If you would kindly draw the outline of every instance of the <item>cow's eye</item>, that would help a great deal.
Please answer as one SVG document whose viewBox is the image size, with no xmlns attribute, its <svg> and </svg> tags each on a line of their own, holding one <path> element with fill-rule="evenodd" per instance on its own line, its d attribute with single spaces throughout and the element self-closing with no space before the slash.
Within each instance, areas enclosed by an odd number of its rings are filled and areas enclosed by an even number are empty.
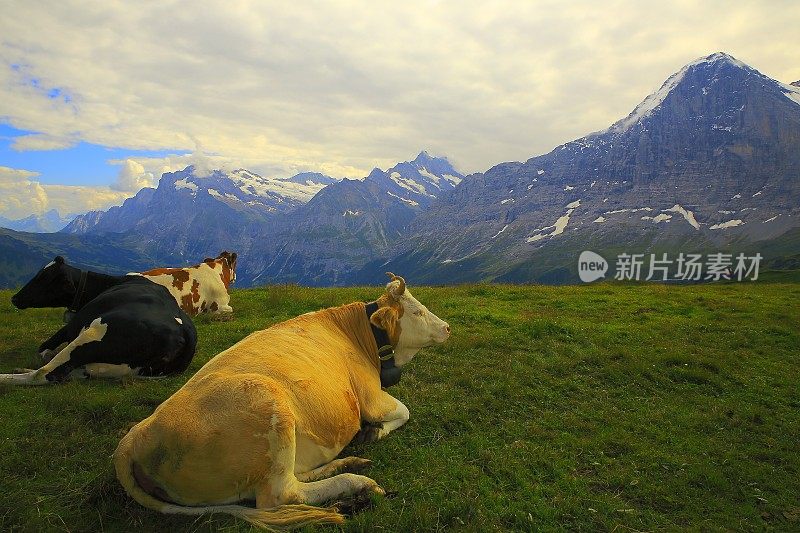
<svg viewBox="0 0 800 533">
<path fill-rule="evenodd" d="M 421 310 L 416 310 L 414 313 L 414 315 L 418 316 L 422 316 L 423 315 L 423 311 Z"/>
</svg>

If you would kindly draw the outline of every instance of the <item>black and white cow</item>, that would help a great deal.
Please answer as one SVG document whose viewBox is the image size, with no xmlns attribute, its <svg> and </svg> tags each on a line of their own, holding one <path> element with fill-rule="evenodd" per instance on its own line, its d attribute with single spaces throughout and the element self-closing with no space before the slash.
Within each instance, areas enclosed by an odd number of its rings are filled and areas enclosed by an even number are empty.
<svg viewBox="0 0 800 533">
<path fill-rule="evenodd" d="M 20 374 L 0 374 L 0 383 L 35 385 L 64 381 L 75 370 L 83 370 L 78 375 L 85 377 L 161 376 L 179 373 L 186 369 L 194 356 L 197 338 L 195 328 L 190 318 L 178 305 L 167 289 L 141 276 L 113 276 L 81 270 L 66 264 L 62 257 L 58 256 L 35 275 L 10 301 L 18 308 L 66 307 L 75 313 L 62 328 L 40 346 L 39 351 L 45 363 L 41 368 Z M 56 351 L 65 342 L 65 348 Z"/>
</svg>

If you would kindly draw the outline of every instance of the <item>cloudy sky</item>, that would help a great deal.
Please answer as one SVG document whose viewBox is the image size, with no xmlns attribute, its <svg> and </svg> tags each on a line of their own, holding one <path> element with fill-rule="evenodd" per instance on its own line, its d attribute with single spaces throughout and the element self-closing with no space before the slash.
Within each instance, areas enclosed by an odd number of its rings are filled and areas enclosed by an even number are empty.
<svg viewBox="0 0 800 533">
<path fill-rule="evenodd" d="M 623 116 L 681 66 L 701 56 L 723 50 L 783 83 L 800 79 L 797 33 L 800 26 L 800 1 L 576 1 L 522 0 L 273 2 L 263 0 L 102 2 L 3 0 L 0 21 L 0 216 L 15 218 L 56 208 L 63 214 L 107 207 L 156 182 L 161 173 L 198 161 L 224 168 L 243 167 L 265 175 L 281 177 L 312 169 L 338 177 L 363 177 L 375 166 L 386 168 L 423 150 L 448 157 L 463 173 L 482 171 L 501 161 L 525 160 L 592 131 L 603 129 Z"/>
</svg>

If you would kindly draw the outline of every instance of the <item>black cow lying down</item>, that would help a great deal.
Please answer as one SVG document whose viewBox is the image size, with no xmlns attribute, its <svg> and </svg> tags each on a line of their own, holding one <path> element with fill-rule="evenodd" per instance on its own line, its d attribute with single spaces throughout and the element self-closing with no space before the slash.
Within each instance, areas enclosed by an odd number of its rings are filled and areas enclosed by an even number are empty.
<svg viewBox="0 0 800 533">
<path fill-rule="evenodd" d="M 196 349 L 196 330 L 190 318 L 179 306 L 166 288 L 140 276 L 112 276 L 79 270 L 66 264 L 62 257 L 58 256 L 35 275 L 10 301 L 18 308 L 66 307 L 75 313 L 62 328 L 40 346 L 40 354 L 46 364 L 39 369 L 19 374 L 0 374 L 0 384 L 39 385 L 66 380 L 72 372 L 81 377 L 161 376 L 180 373 L 188 367 Z M 67 347 L 55 352 L 65 342 Z"/>
</svg>

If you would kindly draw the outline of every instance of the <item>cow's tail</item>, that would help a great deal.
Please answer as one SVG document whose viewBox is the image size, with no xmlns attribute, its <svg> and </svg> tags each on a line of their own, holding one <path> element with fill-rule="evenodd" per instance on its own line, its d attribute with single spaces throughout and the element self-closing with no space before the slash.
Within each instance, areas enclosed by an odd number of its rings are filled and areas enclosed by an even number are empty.
<svg viewBox="0 0 800 533">
<path fill-rule="evenodd" d="M 209 513 L 220 513 L 229 514 L 244 520 L 257 527 L 268 530 L 279 530 L 292 529 L 314 524 L 344 524 L 344 518 L 335 507 L 322 508 L 306 505 L 284 505 L 269 509 L 260 509 L 236 505 L 186 506 L 163 501 L 146 492 L 139 484 L 134 473 L 134 461 L 132 455 L 132 447 L 135 440 L 133 432 L 129 432 L 122 440 L 114 453 L 114 464 L 118 478 L 128 494 L 140 504 L 150 509 L 167 514 L 201 515 Z"/>
</svg>

